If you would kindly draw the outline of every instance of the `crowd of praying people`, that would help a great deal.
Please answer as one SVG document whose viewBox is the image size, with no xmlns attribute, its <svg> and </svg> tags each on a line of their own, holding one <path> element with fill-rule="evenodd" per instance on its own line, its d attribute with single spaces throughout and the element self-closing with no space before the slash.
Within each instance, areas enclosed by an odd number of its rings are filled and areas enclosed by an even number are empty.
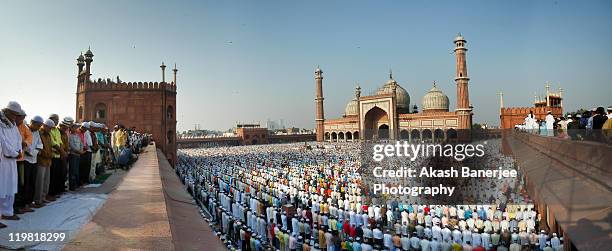
<svg viewBox="0 0 612 251">
<path fill-rule="evenodd" d="M 281 144 L 187 149 L 180 149 L 176 172 L 201 209 L 202 213 L 228 250 L 259 251 L 263 250 L 298 251 L 320 251 L 419 250 L 423 251 L 456 250 L 563 250 L 563 237 L 550 231 L 541 215 L 526 194 L 523 181 L 519 179 L 509 182 L 491 183 L 482 179 L 472 179 L 474 197 L 462 204 L 425 204 L 417 198 L 383 197 L 373 198 L 370 194 L 366 175 L 359 172 L 361 143 L 293 143 Z M 517 168 L 511 159 L 494 150 L 499 147 L 498 143 L 489 142 L 487 162 L 507 168 Z"/>
<path fill-rule="evenodd" d="M 116 125 L 111 132 L 106 125 L 90 121 L 78 123 L 71 117 L 67 116 L 60 120 L 59 114 L 52 114 L 44 118 L 38 115 L 29 117 L 29 121 L 26 120 L 27 113 L 18 102 L 11 101 L 0 112 L 0 211 L 2 220 L 11 221 L 20 220 L 19 215 L 33 212 L 37 209 L 55 201 L 68 191 L 75 191 L 95 181 L 97 176 L 105 173 L 106 169 L 114 168 L 118 153 L 125 149 L 130 149 L 136 151 L 142 146 L 147 146 L 150 135 L 140 133 L 127 129 L 121 125 Z M 0 221 L 0 229 L 8 227 Z"/>
<path fill-rule="evenodd" d="M 584 140 L 595 141 L 612 144 L 612 105 L 606 108 L 602 107 L 597 107 L 581 113 L 568 113 L 566 116 L 556 117 L 549 111 L 543 120 L 536 119 L 532 111 L 526 116 L 523 125 L 517 125 L 517 128 L 526 131 L 544 136 L 548 136 L 574 140 Z"/>
</svg>

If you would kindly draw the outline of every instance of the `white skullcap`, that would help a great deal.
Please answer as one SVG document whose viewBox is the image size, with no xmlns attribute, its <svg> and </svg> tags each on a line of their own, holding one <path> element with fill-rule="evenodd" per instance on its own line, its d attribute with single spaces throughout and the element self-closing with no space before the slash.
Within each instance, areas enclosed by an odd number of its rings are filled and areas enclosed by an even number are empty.
<svg viewBox="0 0 612 251">
<path fill-rule="evenodd" d="M 49 119 L 48 119 L 44 121 L 44 124 L 47 126 L 51 127 L 55 127 L 55 122 L 53 120 Z"/>
<path fill-rule="evenodd" d="M 34 122 L 41 123 L 41 124 L 44 123 L 44 119 L 42 117 L 37 115 L 38 116 L 35 116 L 30 120 Z"/>
<path fill-rule="evenodd" d="M 5 108 L 19 114 L 20 115 L 25 116 L 25 112 L 21 107 L 21 106 L 18 102 L 14 101 L 10 101 Z"/>
<path fill-rule="evenodd" d="M 82 125 L 82 127 L 89 128 L 90 128 L 90 123 L 88 122 L 83 122 Z"/>
</svg>

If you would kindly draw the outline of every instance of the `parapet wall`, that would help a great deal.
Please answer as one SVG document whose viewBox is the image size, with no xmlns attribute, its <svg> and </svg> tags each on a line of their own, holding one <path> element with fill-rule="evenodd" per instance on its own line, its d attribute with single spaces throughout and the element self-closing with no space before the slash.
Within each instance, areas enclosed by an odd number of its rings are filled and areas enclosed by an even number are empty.
<svg viewBox="0 0 612 251">
<path fill-rule="evenodd" d="M 534 115 L 541 115 L 546 116 L 547 112 L 550 111 L 554 114 L 552 115 L 558 114 L 562 114 L 562 107 L 503 107 L 505 108 L 501 108 L 501 114 L 504 115 L 516 115 L 529 114 L 530 111 L 532 111 Z"/>
<path fill-rule="evenodd" d="M 98 79 L 97 81 L 80 83 L 78 85 L 78 91 L 91 90 L 124 90 L 122 89 L 131 90 L 163 90 L 176 92 L 176 86 L 174 82 L 119 82 L 119 83 L 106 80 Z"/>
<path fill-rule="evenodd" d="M 537 135 L 526 133 L 514 133 L 515 137 L 535 148 L 542 153 L 550 156 L 554 156 L 561 161 L 566 160 L 566 165 L 571 159 L 582 166 L 573 166 L 592 175 L 593 179 L 598 179 L 602 177 L 609 177 L 612 172 L 612 166 L 608 163 L 612 163 L 612 146 L 596 142 L 584 141 L 577 141 Z"/>
</svg>

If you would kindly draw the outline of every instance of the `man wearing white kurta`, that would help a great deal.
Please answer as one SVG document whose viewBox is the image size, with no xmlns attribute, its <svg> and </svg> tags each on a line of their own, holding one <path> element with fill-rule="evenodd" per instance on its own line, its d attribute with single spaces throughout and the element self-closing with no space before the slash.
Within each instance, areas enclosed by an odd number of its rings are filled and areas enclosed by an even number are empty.
<svg viewBox="0 0 612 251">
<path fill-rule="evenodd" d="M 554 126 L 555 120 L 550 110 L 549 112 L 548 110 L 547 115 L 545 118 L 546 122 L 546 127 L 548 136 L 554 136 Z"/>
<path fill-rule="evenodd" d="M 6 108 L 0 112 L 0 143 L 1 147 L 0 166 L 0 212 L 2 215 L 2 219 L 15 220 L 19 218 L 14 215 L 13 208 L 14 199 L 17 192 L 17 167 L 16 160 L 22 155 L 22 140 L 15 122 L 16 116 L 25 114 L 17 102 L 9 102 Z"/>
</svg>

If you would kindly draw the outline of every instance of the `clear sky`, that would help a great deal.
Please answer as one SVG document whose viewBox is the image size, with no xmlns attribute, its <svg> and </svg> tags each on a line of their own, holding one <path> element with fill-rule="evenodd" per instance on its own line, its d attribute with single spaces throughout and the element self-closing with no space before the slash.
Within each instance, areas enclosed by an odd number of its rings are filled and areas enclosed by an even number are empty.
<svg viewBox="0 0 612 251">
<path fill-rule="evenodd" d="M 93 78 L 115 78 L 118 74 L 123 81 L 161 81 L 160 63 L 178 64 L 177 118 L 179 130 L 193 128 L 196 123 L 207 129 L 228 129 L 237 121 L 248 122 L 282 118 L 291 126 L 314 128 L 314 70 L 319 64 L 324 72 L 325 114 L 327 118 L 340 117 L 353 94 L 358 81 L 366 95 L 387 81 L 389 68 L 393 70 L 394 77 L 410 94 L 412 103 L 421 106 L 421 97 L 430 89 L 433 79 L 449 97 L 452 111 L 455 107 L 453 38 L 460 31 L 468 41 L 468 72 L 471 79 L 469 88 L 471 101 L 475 108 L 475 121 L 498 125 L 498 91 L 503 91 L 506 106 L 531 106 L 535 92 L 543 93 L 545 80 L 564 88 L 566 110 L 612 104 L 612 1 L 543 1 L 181 1 L 3 1 L 0 13 L 2 20 L 0 27 L 0 103 L 18 100 L 30 115 L 56 113 L 62 116 L 75 114 L 76 57 L 90 45 L 95 56 L 92 66 Z"/>
</svg>

